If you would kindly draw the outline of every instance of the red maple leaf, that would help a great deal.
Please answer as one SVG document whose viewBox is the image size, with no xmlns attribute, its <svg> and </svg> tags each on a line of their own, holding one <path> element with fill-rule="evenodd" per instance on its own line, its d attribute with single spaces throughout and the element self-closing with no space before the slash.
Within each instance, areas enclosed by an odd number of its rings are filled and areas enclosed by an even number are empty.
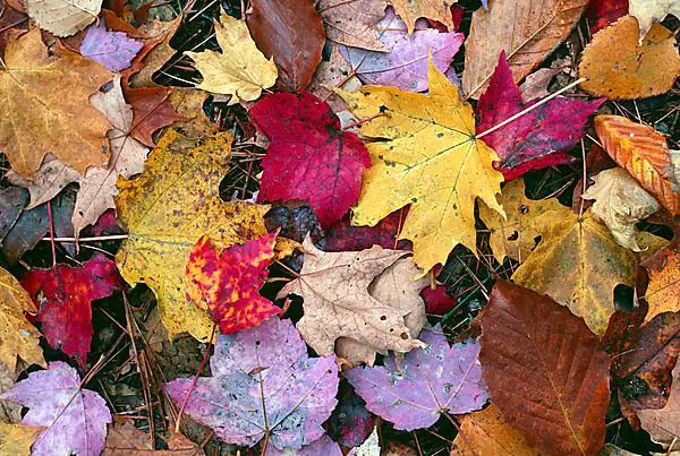
<svg viewBox="0 0 680 456">
<path fill-rule="evenodd" d="M 584 128 L 588 118 L 605 100 L 583 101 L 565 98 L 555 98 L 505 126 L 481 138 L 488 145 L 495 150 L 500 159 L 500 163 L 496 163 L 497 169 L 503 173 L 506 181 L 519 177 L 529 171 L 571 162 L 575 159 L 565 152 L 576 144 L 584 134 Z M 479 121 L 477 128 L 478 133 L 484 132 L 531 105 L 531 102 L 525 104 L 518 87 L 514 82 L 505 54 L 502 53 L 487 90 L 480 98 L 477 108 L 477 114 Z"/>
<path fill-rule="evenodd" d="M 92 323 L 92 301 L 110 296 L 115 290 L 122 288 L 122 282 L 117 270 L 115 262 L 103 256 L 99 255 L 84 263 L 82 268 L 75 268 L 61 263 L 50 269 L 33 269 L 26 274 L 21 283 L 31 296 L 39 309 L 37 320 L 42 323 L 42 331 L 51 347 L 61 349 L 67 356 L 74 357 L 82 368 L 86 367 L 85 363 L 94 331 Z"/>
<path fill-rule="evenodd" d="M 272 141 L 262 162 L 264 170 L 258 201 L 295 200 L 308 201 L 322 225 L 327 226 L 340 219 L 358 199 L 363 170 L 372 164 L 367 150 L 356 134 L 341 131 L 340 121 L 327 104 L 311 94 L 304 92 L 300 94 L 276 93 L 265 97 L 250 110 L 250 115 L 256 126 Z"/>
<path fill-rule="evenodd" d="M 271 302 L 259 294 L 259 289 L 263 286 L 268 275 L 267 268 L 273 260 L 275 240 L 279 230 L 265 236 L 221 250 L 206 235 L 201 238 L 192 252 L 186 268 L 187 284 L 187 299 L 200 308 L 208 311 L 219 326 L 223 334 L 229 334 L 256 326 L 282 311 Z"/>
</svg>

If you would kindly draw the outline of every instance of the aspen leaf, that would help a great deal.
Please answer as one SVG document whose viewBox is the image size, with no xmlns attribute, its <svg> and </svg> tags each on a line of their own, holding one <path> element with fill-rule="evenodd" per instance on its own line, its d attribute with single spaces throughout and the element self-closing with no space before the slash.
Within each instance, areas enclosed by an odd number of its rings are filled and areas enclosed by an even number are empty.
<svg viewBox="0 0 680 456">
<path fill-rule="evenodd" d="M 625 169 L 616 168 L 603 171 L 593 178 L 596 182 L 582 195 L 582 199 L 596 200 L 591 209 L 594 217 L 607 225 L 617 242 L 622 246 L 634 251 L 641 251 L 635 239 L 635 224 L 655 213 L 660 209 L 659 203 L 632 178 Z"/>
<path fill-rule="evenodd" d="M 595 118 L 595 129 L 606 151 L 616 163 L 627 171 L 674 216 L 680 214 L 680 167 L 678 163 L 680 159 L 680 152 L 668 149 L 665 137 L 649 126 L 633 122 L 624 117 L 609 115 L 600 115 Z"/>
<path fill-rule="evenodd" d="M 654 22 L 662 22 L 669 13 L 680 19 L 680 2 L 677 0 L 629 0 L 629 13 L 637 19 L 640 27 L 640 40 L 644 38 L 652 27 Z"/>
<path fill-rule="evenodd" d="M 99 166 L 107 164 L 109 156 L 106 146 L 106 133 L 110 127 L 104 116 L 89 104 L 89 97 L 99 89 L 102 84 L 113 78 L 100 64 L 89 61 L 70 51 L 57 48 L 57 55 L 49 55 L 47 47 L 43 44 L 39 28 L 35 29 L 8 44 L 5 55 L 6 69 L 0 70 L 0 96 L 3 100 L 3 108 L 0 112 L 0 148 L 7 156 L 12 167 L 24 177 L 29 177 L 39 169 L 45 155 L 50 152 L 82 174 L 89 165 Z"/>
<path fill-rule="evenodd" d="M 391 87 L 365 87 L 356 93 L 341 93 L 356 116 L 364 120 L 360 132 L 365 137 L 379 140 L 367 144 L 373 166 L 365 171 L 358 203 L 354 210 L 353 224 L 374 226 L 383 218 L 398 209 L 411 205 L 399 238 L 412 240 L 414 244 L 414 260 L 418 266 L 427 271 L 439 263 L 444 264 L 449 253 L 457 244 L 462 244 L 476 253 L 476 238 L 474 214 L 475 199 L 479 198 L 491 208 L 502 214 L 504 210 L 495 199 L 504 176 L 493 168 L 492 163 L 498 160 L 496 153 L 480 140 L 476 140 L 473 112 L 470 105 L 462 102 L 457 88 L 447 80 L 446 76 L 437 70 L 430 59 L 429 74 L 429 95 L 405 92 Z"/>
<path fill-rule="evenodd" d="M 632 16 L 625 16 L 606 28 L 596 33 L 582 54 L 579 70 L 579 75 L 588 79 L 580 85 L 586 91 L 594 95 L 605 96 L 611 99 L 632 99 L 648 97 L 669 91 L 680 73 L 680 58 L 673 33 L 661 25 L 655 24 L 642 42 L 638 44 L 638 30 L 637 21 Z"/>
<path fill-rule="evenodd" d="M 455 30 L 453 19 L 451 12 L 451 6 L 458 0 L 420 0 L 416 1 L 408 0 L 392 0 L 392 3 L 397 12 L 408 26 L 408 34 L 413 33 L 417 19 L 422 17 L 436 20 L 444 24 L 450 30 Z"/>
<path fill-rule="evenodd" d="M 77 33 L 96 20 L 102 5 L 102 0 L 26 0 L 26 4 L 28 15 L 38 23 L 40 27 L 60 37 L 65 37 Z"/>
<path fill-rule="evenodd" d="M 640 264 L 647 270 L 649 282 L 645 294 L 649 307 L 645 321 L 649 321 L 657 315 L 666 312 L 680 312 L 680 250 L 677 241 L 666 248 L 660 250 Z"/>
<path fill-rule="evenodd" d="M 618 244 L 607 227 L 594 219 L 589 210 L 580 221 L 578 216 L 565 209 L 558 217 L 552 215 L 551 224 L 547 224 L 540 233 L 543 239 L 536 249 L 512 276 L 513 281 L 537 292 L 548 295 L 558 302 L 569 307 L 574 314 L 584 318 L 588 326 L 595 334 L 602 336 L 606 329 L 611 315 L 614 311 L 614 287 L 619 284 L 633 286 L 636 261 L 633 253 Z"/>
<path fill-rule="evenodd" d="M 215 21 L 215 32 L 221 53 L 209 50 L 201 52 L 186 52 L 195 62 L 204 79 L 198 87 L 212 93 L 232 96 L 228 104 L 234 104 L 240 101 L 253 101 L 259 98 L 263 89 L 273 86 L 276 81 L 278 74 L 274 61 L 266 58 L 258 49 L 251 37 L 245 22 L 234 18 L 228 15 L 222 10 L 219 22 Z"/>
<path fill-rule="evenodd" d="M 40 333 L 26 318 L 25 313 L 36 314 L 37 310 L 29 294 L 11 274 L 0 267 L 0 360 L 9 368 L 10 372 L 14 372 L 18 356 L 30 364 L 37 364 L 45 367 L 46 365 L 39 343 Z"/>
<path fill-rule="evenodd" d="M 206 233 L 217 246 L 224 247 L 266 234 L 266 230 L 262 217 L 267 208 L 241 201 L 226 203 L 219 197 L 219 183 L 228 170 L 229 149 L 233 138 L 226 132 L 215 137 L 192 141 L 173 130 L 167 130 L 148 159 L 146 168 L 139 178 L 133 180 L 119 179 L 118 186 L 120 191 L 115 200 L 120 222 L 128 230 L 129 238 L 123 242 L 115 259 L 121 274 L 129 284 L 145 283 L 156 293 L 161 318 L 171 338 L 181 332 L 187 332 L 201 341 L 208 341 L 213 331 L 213 323 L 208 314 L 194 306 L 186 297 L 186 265 L 197 241 Z"/>
</svg>

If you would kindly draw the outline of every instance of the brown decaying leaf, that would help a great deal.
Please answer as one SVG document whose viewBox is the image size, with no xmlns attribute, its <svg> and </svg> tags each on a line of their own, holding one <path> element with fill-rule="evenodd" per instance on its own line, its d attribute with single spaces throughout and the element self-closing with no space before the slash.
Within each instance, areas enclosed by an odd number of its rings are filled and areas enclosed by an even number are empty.
<svg viewBox="0 0 680 456">
<path fill-rule="evenodd" d="M 318 4 L 318 10 L 326 26 L 325 29 L 328 39 L 347 46 L 363 48 L 368 50 L 379 51 L 385 50 L 382 42 L 377 38 L 375 24 L 383 18 L 388 4 L 387 0 L 320 0 Z"/>
<path fill-rule="evenodd" d="M 31 209 L 47 202 L 51 200 L 59 194 L 68 184 L 78 181 L 81 177 L 79 173 L 51 154 L 47 154 L 40 169 L 28 179 L 23 177 L 13 170 L 9 170 L 5 177 L 12 184 L 26 188 L 30 194 L 30 203 L 25 209 Z"/>
<path fill-rule="evenodd" d="M 182 435 L 171 433 L 170 438 L 167 442 L 169 450 L 154 450 L 150 435 L 139 429 L 137 429 L 131 421 L 124 421 L 120 422 L 116 421 L 113 425 L 108 425 L 108 433 L 104 450 L 101 456 L 199 456 L 204 455 L 204 451 L 198 446 Z"/>
<path fill-rule="evenodd" d="M 558 45 L 567 37 L 585 9 L 589 0 L 547 0 L 539 2 L 517 2 L 513 0 L 494 0 L 489 3 L 489 11 L 479 8 L 473 15 L 469 37 L 466 43 L 465 68 L 463 75 L 463 89 L 468 96 L 476 98 L 482 93 L 495 69 L 500 53 L 505 50 L 516 83 L 526 76 Z"/>
<path fill-rule="evenodd" d="M 389 275 L 384 288 L 375 283 L 387 269 L 409 254 L 405 251 L 389 250 L 377 246 L 358 252 L 324 252 L 316 248 L 308 237 L 303 244 L 306 253 L 303 268 L 298 279 L 289 283 L 279 292 L 278 299 L 292 293 L 304 298 L 304 316 L 296 326 L 307 343 L 320 355 L 326 355 L 334 352 L 337 341 L 341 338 L 349 338 L 371 349 L 368 353 L 387 353 L 388 349 L 400 353 L 405 353 L 416 347 L 423 347 L 423 343 L 416 339 L 417 333 L 412 333 L 406 322 L 406 317 L 413 312 L 420 315 L 420 328 L 424 322 L 424 304 L 418 293 L 424 284 L 407 284 L 412 281 L 416 272 L 414 268 L 400 268 Z M 376 287 L 380 291 L 379 297 L 391 299 L 387 303 L 372 294 Z M 396 283 L 401 283 L 402 290 L 388 290 Z M 374 356 L 360 361 L 372 364 Z M 401 297 L 397 301 L 393 300 L 395 293 Z"/>
<path fill-rule="evenodd" d="M 100 86 L 112 78 L 112 74 L 99 64 L 85 59 L 75 53 L 59 48 L 54 49 L 56 55 L 50 55 L 41 38 L 40 30 L 36 28 L 8 45 L 5 56 L 6 69 L 0 72 L 0 95 L 3 99 L 3 108 L 0 112 L 0 149 L 7 155 L 11 165 L 19 174 L 29 177 L 39 169 L 45 156 L 49 151 L 83 174 L 87 167 L 105 165 L 109 158 L 105 136 L 110 127 L 109 123 L 101 113 L 89 105 L 89 97 L 98 90 Z"/>
<path fill-rule="evenodd" d="M 680 364 L 677 364 L 673 372 L 673 381 L 669 399 L 664 408 L 660 410 L 644 410 L 637 413 L 643 428 L 650 433 L 653 440 L 660 443 L 666 448 L 675 442 L 675 446 L 680 439 Z M 673 449 L 677 449 L 676 445 Z"/>
<path fill-rule="evenodd" d="M 132 106 L 134 116 L 134 120 L 132 125 L 131 136 L 147 146 L 152 147 L 155 145 L 152 135 L 155 131 L 179 121 L 184 120 L 183 116 L 177 114 L 169 102 L 170 92 L 169 88 L 159 87 L 144 87 L 136 89 L 130 88 L 123 88 L 126 101 Z"/>
<path fill-rule="evenodd" d="M 642 42 L 638 45 L 638 27 L 637 20 L 630 16 L 625 16 L 613 24 L 595 34 L 592 40 L 583 52 L 579 70 L 580 76 L 589 79 L 580 86 L 586 91 L 594 95 L 605 96 L 611 99 L 630 99 L 643 98 L 664 93 L 671 89 L 675 80 L 680 74 L 680 58 L 673 32 L 656 23 Z"/>
<path fill-rule="evenodd" d="M 645 320 L 648 321 L 657 315 L 664 312 L 680 312 L 680 240 L 675 240 L 671 245 L 657 252 L 640 264 L 647 270 L 648 278 L 648 285 L 645 293 L 645 297 L 649 305 L 649 310 Z"/>
<path fill-rule="evenodd" d="M 0 400 L 0 423 L 17 423 L 21 421 L 22 417 L 22 406 L 13 402 Z M 18 375 L 13 367 L 11 370 L 6 364 L 0 362 L 0 395 L 11 389 L 15 385 Z"/>
<path fill-rule="evenodd" d="M 279 70 L 279 77 L 277 85 L 284 90 L 298 92 L 306 88 L 321 60 L 325 37 L 322 18 L 317 12 L 313 0 L 252 0 L 252 9 L 247 16 L 247 23 L 253 38 L 259 48 L 268 58 L 273 56 L 275 62 Z"/>
<path fill-rule="evenodd" d="M 458 1 L 456 0 L 390 0 L 397 13 L 407 25 L 408 33 L 413 33 L 417 19 L 422 17 L 436 20 L 442 23 L 451 31 L 455 30 L 451 10 L 451 6 Z"/>
<path fill-rule="evenodd" d="M 531 448 L 522 434 L 507 424 L 496 407 L 492 404 L 482 411 L 464 415 L 459 432 L 454 441 L 450 456 L 539 456 L 539 453 Z"/>
<path fill-rule="evenodd" d="M 181 15 L 169 22 L 162 22 L 157 20 L 151 25 L 156 26 L 149 32 L 152 38 L 146 43 L 133 62 L 132 66 L 122 73 L 124 85 L 135 88 L 140 87 L 146 87 L 155 85 L 152 79 L 154 73 L 161 69 L 165 64 L 176 52 L 170 45 L 170 41 L 174 35 L 182 21 L 183 16 Z"/>
<path fill-rule="evenodd" d="M 522 433 L 531 447 L 549 454 L 566 455 L 596 455 L 604 443 L 605 431 L 605 415 L 609 401 L 609 373 L 610 361 L 596 336 L 592 334 L 583 321 L 549 298 L 526 289 L 503 281 L 497 281 L 481 320 L 482 333 L 480 359 L 492 402 L 500 411 L 505 421 Z"/>
<path fill-rule="evenodd" d="M 351 68 L 349 64 L 342 56 L 336 44 L 334 44 L 330 56 L 330 60 L 321 62 L 307 88 L 307 91 L 315 95 L 329 104 L 334 112 L 341 118 L 341 122 L 343 121 L 342 112 L 351 115 L 348 111 L 348 107 L 342 98 L 332 91 L 336 88 L 341 88 L 346 91 L 351 92 L 355 92 L 363 85 L 356 75 L 352 75 Z M 355 118 L 353 122 L 357 122 Z"/>
<path fill-rule="evenodd" d="M 679 154 L 680 152 L 668 150 L 665 137 L 651 127 L 631 121 L 624 117 L 611 115 L 600 115 L 595 118 L 595 129 L 606 151 L 619 165 L 625 169 L 673 215 L 680 215 L 680 177 L 676 173 L 680 172 L 674 165 L 671 154 Z"/>
</svg>

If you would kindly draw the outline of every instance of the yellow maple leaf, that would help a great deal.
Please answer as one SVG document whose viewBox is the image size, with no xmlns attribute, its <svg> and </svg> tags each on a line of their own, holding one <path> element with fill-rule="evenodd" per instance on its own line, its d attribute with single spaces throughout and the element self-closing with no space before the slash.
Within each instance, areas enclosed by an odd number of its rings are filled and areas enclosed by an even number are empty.
<svg viewBox="0 0 680 456">
<path fill-rule="evenodd" d="M 0 110 L 0 150 L 7 154 L 11 166 L 22 176 L 29 177 L 39 169 L 46 154 L 50 152 L 82 174 L 88 166 L 104 166 L 109 159 L 106 134 L 110 126 L 103 114 L 89 104 L 89 97 L 114 76 L 99 64 L 85 59 L 73 52 L 57 47 L 51 56 L 42 41 L 40 30 L 36 28 L 8 44 L 5 54 L 6 69 L 0 71 L 0 97 L 4 106 Z"/>
<path fill-rule="evenodd" d="M 260 97 L 263 89 L 273 86 L 278 76 L 278 72 L 273 59 L 267 59 L 257 47 L 250 35 L 245 21 L 239 20 L 228 15 L 222 9 L 220 22 L 215 21 L 215 31 L 218 43 L 222 51 L 221 53 L 209 50 L 198 53 L 190 52 L 184 53 L 195 61 L 197 68 L 205 79 L 198 87 L 208 92 L 232 96 L 228 104 L 235 104 L 241 100 L 248 101 L 254 101 Z"/>
<path fill-rule="evenodd" d="M 611 314 L 615 311 L 614 302 L 614 288 L 619 284 L 633 286 L 636 261 L 634 253 L 618 244 L 607 227 L 594 219 L 589 210 L 581 219 L 568 208 L 558 211 L 552 211 L 552 223 L 544 225 L 541 231 L 542 240 L 536 249 L 515 272 L 512 277 L 513 281 L 535 291 L 549 295 L 556 301 L 567 306 L 574 314 L 583 318 L 590 329 L 598 336 L 602 336 L 606 330 Z"/>
<path fill-rule="evenodd" d="M 677 241 L 668 247 L 657 252 L 641 264 L 647 269 L 648 279 L 648 284 L 645 296 L 649 306 L 645 321 L 650 321 L 657 315 L 666 312 L 676 312 L 680 311 L 680 247 Z"/>
<path fill-rule="evenodd" d="M 47 367 L 39 344 L 40 332 L 25 318 L 25 313 L 35 314 L 37 310 L 29 294 L 13 276 L 4 269 L 0 268 L 0 361 L 7 365 L 10 371 L 14 373 L 18 356 L 30 364 L 36 364 Z"/>
<path fill-rule="evenodd" d="M 135 180 L 119 179 L 118 186 L 120 192 L 115 200 L 119 219 L 128 230 L 129 238 L 124 241 L 116 257 L 116 262 L 123 278 L 130 284 L 147 283 L 157 296 L 159 313 L 171 339 L 178 333 L 187 332 L 201 341 L 208 341 L 213 333 L 213 322 L 206 312 L 194 306 L 186 297 L 186 266 L 191 252 L 200 238 L 205 234 L 220 248 L 267 234 L 262 217 L 268 208 L 242 201 L 226 202 L 219 197 L 219 183 L 228 170 L 229 152 L 232 138 L 227 132 L 201 140 L 190 140 L 174 130 L 167 130 L 148 159 L 145 171 Z"/>
<path fill-rule="evenodd" d="M 358 203 L 354 210 L 353 224 L 373 226 L 390 213 L 407 205 L 411 206 L 399 239 L 413 240 L 416 265 L 427 271 L 440 262 L 444 264 L 450 251 L 459 243 L 476 253 L 476 237 L 474 211 L 475 200 L 478 196 L 489 207 L 501 214 L 504 208 L 495 200 L 504 176 L 491 166 L 498 158 L 495 152 L 480 140 L 475 140 L 475 126 L 472 107 L 462 101 L 457 88 L 440 72 L 435 68 L 430 58 L 429 72 L 429 96 L 407 92 L 391 87 L 368 86 L 355 93 L 339 92 L 357 117 L 366 121 L 361 128 L 362 136 L 379 140 L 367 144 L 373 166 L 364 172 L 362 187 Z"/>
</svg>

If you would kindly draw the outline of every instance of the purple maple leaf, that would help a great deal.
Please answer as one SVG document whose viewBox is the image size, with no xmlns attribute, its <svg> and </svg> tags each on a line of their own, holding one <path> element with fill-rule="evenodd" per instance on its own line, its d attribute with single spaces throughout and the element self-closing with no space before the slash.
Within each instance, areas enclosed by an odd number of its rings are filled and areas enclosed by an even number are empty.
<svg viewBox="0 0 680 456">
<path fill-rule="evenodd" d="M 430 330 L 424 330 L 419 338 L 429 346 L 423 349 L 414 349 L 405 355 L 403 362 L 397 368 L 393 354 L 385 359 L 385 366 L 357 368 L 350 370 L 345 377 L 364 400 L 368 410 L 393 423 L 395 429 L 408 431 L 427 428 L 436 423 L 442 411 L 454 414 L 468 413 L 480 409 L 488 399 L 488 391 L 483 381 L 481 365 L 478 359 L 480 347 L 478 341 L 449 345 L 439 325 Z"/>
<path fill-rule="evenodd" d="M 305 446 L 298 450 L 292 449 L 279 450 L 272 446 L 268 446 L 266 451 L 265 456 L 342 456 L 342 452 L 338 444 L 332 441 L 329 436 L 325 435 L 309 445 Z"/>
<path fill-rule="evenodd" d="M 82 456 L 99 455 L 102 451 L 105 443 L 107 424 L 113 421 L 105 402 L 98 393 L 85 389 L 80 389 L 81 381 L 77 371 L 64 362 L 54 362 L 49 364 L 49 369 L 30 373 L 28 378 L 18 383 L 11 389 L 2 395 L 2 399 L 18 403 L 29 408 L 21 423 L 33 427 L 47 427 L 38 437 L 32 447 L 32 456 L 67 456 L 75 453 Z"/>
<path fill-rule="evenodd" d="M 106 31 L 103 18 L 98 25 L 93 25 L 89 28 L 85 37 L 81 45 L 80 52 L 82 56 L 88 59 L 102 64 L 110 71 L 116 72 L 130 67 L 132 61 L 141 49 L 144 44 L 130 38 L 123 32 Z"/>
<path fill-rule="evenodd" d="M 506 181 L 519 177 L 529 171 L 571 162 L 575 159 L 565 151 L 573 147 L 582 138 L 588 118 L 605 100 L 584 101 L 565 98 L 555 98 L 505 126 L 481 138 L 488 145 L 495 150 L 500 159 L 499 169 L 503 174 Z M 519 87 L 514 83 L 509 65 L 503 52 L 487 89 L 481 97 L 477 106 L 477 114 L 479 121 L 477 128 L 478 135 L 531 105 L 531 102 L 524 104 Z"/>
<path fill-rule="evenodd" d="M 201 424 L 211 427 L 217 436 L 225 442 L 252 447 L 268 434 L 268 443 L 280 450 L 289 448 L 296 449 L 312 443 L 324 434 L 322 423 L 329 417 L 337 402 L 335 398 L 338 387 L 338 370 L 335 357 L 308 358 L 306 346 L 292 322 L 274 317 L 259 326 L 230 335 L 219 335 L 211 362 L 212 378 L 199 378 L 188 400 L 185 412 Z M 178 404 L 182 404 L 192 380 L 184 378 L 167 383 L 167 391 Z"/>
<path fill-rule="evenodd" d="M 364 83 L 378 85 L 393 86 L 403 90 L 418 92 L 428 90 L 428 54 L 432 52 L 433 62 L 439 71 L 446 72 L 465 38 L 463 34 L 454 32 L 442 33 L 434 29 L 417 30 L 412 34 L 408 35 L 406 25 L 394 12 L 393 8 L 388 8 L 385 16 L 376 26 L 379 31 L 379 39 L 389 52 L 379 52 L 343 46 L 339 46 L 340 52 Z"/>
</svg>

